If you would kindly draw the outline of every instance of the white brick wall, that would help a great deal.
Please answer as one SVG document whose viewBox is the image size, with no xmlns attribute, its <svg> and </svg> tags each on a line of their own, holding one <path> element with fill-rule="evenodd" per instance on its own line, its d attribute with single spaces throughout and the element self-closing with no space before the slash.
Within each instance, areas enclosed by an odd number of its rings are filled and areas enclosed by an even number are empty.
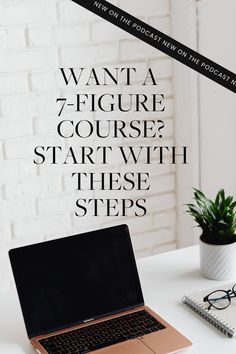
<svg viewBox="0 0 236 354">
<path fill-rule="evenodd" d="M 64 145 L 64 141 L 56 136 L 57 108 L 55 101 L 56 97 L 60 97 L 62 90 L 68 96 L 77 90 L 63 86 L 58 74 L 58 66 L 104 66 L 131 65 L 136 67 L 138 72 L 133 90 L 141 91 L 139 83 L 147 67 L 151 65 L 159 80 L 158 91 L 167 94 L 166 111 L 159 114 L 139 115 L 140 119 L 153 117 L 166 120 L 166 128 L 164 134 L 167 143 L 173 143 L 172 62 L 168 57 L 78 6 L 69 0 L 1 0 L 0 7 L 0 83 L 0 162 L 0 290 L 7 287 L 11 278 L 7 253 L 8 249 L 25 244 L 125 222 L 129 224 L 135 249 L 137 256 L 145 256 L 174 249 L 176 245 L 175 224 L 175 169 L 168 164 L 160 166 L 154 164 L 149 166 L 133 165 L 125 166 L 121 161 L 114 159 L 114 164 L 110 166 L 97 166 L 96 171 L 149 171 L 151 178 L 151 188 L 149 192 L 137 191 L 126 193 L 90 191 L 74 191 L 74 184 L 70 177 L 72 172 L 89 169 L 94 172 L 94 166 L 83 167 L 52 165 L 37 166 L 32 163 L 34 147 L 38 145 Z M 77 218 L 74 214 L 74 203 L 77 198 L 92 198 L 96 196 L 130 198 L 147 197 L 148 214 L 142 218 L 135 218 L 132 214 L 129 218 L 103 217 L 93 217 Z M 147 5 L 133 0 L 112 1 L 168 34 L 170 29 L 168 0 L 149 0 Z M 100 119 L 105 118 L 100 111 L 93 115 L 87 113 L 83 114 L 84 119 Z M 133 119 L 133 115 L 125 114 L 121 117 L 115 113 L 108 116 L 112 119 Z M 139 145 L 145 141 L 140 139 L 132 143 Z M 112 141 L 112 144 L 120 144 L 122 140 Z M 97 88 L 90 88 L 90 92 L 98 92 Z M 130 90 L 125 87 L 121 90 L 126 93 Z M 152 139 L 148 144 L 155 145 Z M 130 143 L 123 140 L 124 145 Z M 77 143 L 75 138 L 71 143 Z M 71 117 L 78 117 L 67 113 Z"/>
<path fill-rule="evenodd" d="M 25 93 L 29 91 L 28 82 L 28 78 L 27 74 L 18 74 L 17 72 L 13 72 L 13 73 L 0 74 L 0 83 L 1 81 L 0 90 L 0 95 L 5 95 L 20 94 Z"/>
</svg>

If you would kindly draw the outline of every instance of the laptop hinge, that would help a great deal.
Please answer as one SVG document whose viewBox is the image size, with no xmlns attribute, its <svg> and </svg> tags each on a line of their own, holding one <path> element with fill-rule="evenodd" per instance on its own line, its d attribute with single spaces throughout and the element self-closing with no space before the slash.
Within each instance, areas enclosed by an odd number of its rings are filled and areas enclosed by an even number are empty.
<svg viewBox="0 0 236 354">
<path fill-rule="evenodd" d="M 87 319 L 82 322 L 85 323 L 90 322 L 96 320 L 93 318 L 89 318 L 91 319 Z"/>
<path fill-rule="evenodd" d="M 33 335 L 30 335 L 28 334 L 29 339 L 31 339 L 35 337 L 47 335 L 53 332 L 64 330 L 64 329 L 79 325 L 83 323 L 86 323 L 101 319 L 112 315 L 116 315 L 123 312 L 131 310 L 134 310 L 139 308 L 145 306 L 144 302 L 131 307 L 122 309 L 118 311 L 116 311 L 109 313 L 104 314 L 103 316 L 99 316 L 94 318 L 90 318 L 76 323 L 68 324 L 68 325 L 57 328 L 53 328 L 47 331 Z"/>
</svg>

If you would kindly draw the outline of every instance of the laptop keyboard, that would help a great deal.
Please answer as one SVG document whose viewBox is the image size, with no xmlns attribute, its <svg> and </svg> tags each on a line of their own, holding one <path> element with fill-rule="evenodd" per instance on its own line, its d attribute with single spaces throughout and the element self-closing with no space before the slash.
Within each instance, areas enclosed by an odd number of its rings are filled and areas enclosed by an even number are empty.
<svg viewBox="0 0 236 354">
<path fill-rule="evenodd" d="M 164 329 L 166 327 L 144 310 L 136 312 L 88 326 L 50 337 L 40 340 L 39 343 L 46 349 L 49 354 L 83 354 L 131 339 L 143 336 L 144 335 Z"/>
</svg>

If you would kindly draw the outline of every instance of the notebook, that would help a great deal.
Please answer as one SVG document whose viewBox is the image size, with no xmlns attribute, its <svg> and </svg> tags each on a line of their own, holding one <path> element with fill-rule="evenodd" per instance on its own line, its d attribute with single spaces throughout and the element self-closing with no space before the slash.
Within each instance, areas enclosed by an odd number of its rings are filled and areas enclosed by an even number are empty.
<svg viewBox="0 0 236 354">
<path fill-rule="evenodd" d="M 236 336 L 236 297 L 231 299 L 231 303 L 230 306 L 222 310 L 218 310 L 212 307 L 208 311 L 209 302 L 203 302 L 203 298 L 210 293 L 215 290 L 227 290 L 231 289 L 235 283 L 230 283 L 225 285 L 218 285 L 217 287 L 194 293 L 183 297 L 182 302 L 205 319 L 219 330 L 228 336 L 232 337 Z"/>
</svg>

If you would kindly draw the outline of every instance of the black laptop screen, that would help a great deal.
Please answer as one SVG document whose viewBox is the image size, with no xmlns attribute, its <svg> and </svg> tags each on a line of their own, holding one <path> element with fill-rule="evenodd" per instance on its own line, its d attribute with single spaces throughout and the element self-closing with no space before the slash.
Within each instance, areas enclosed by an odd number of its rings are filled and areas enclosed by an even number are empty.
<svg viewBox="0 0 236 354">
<path fill-rule="evenodd" d="M 27 331 L 30 337 L 45 333 L 79 323 L 92 318 L 97 318 L 107 314 L 134 307 L 143 303 L 143 298 L 127 225 L 122 225 L 115 227 L 100 230 L 15 249 L 10 251 L 10 257 Z"/>
</svg>

